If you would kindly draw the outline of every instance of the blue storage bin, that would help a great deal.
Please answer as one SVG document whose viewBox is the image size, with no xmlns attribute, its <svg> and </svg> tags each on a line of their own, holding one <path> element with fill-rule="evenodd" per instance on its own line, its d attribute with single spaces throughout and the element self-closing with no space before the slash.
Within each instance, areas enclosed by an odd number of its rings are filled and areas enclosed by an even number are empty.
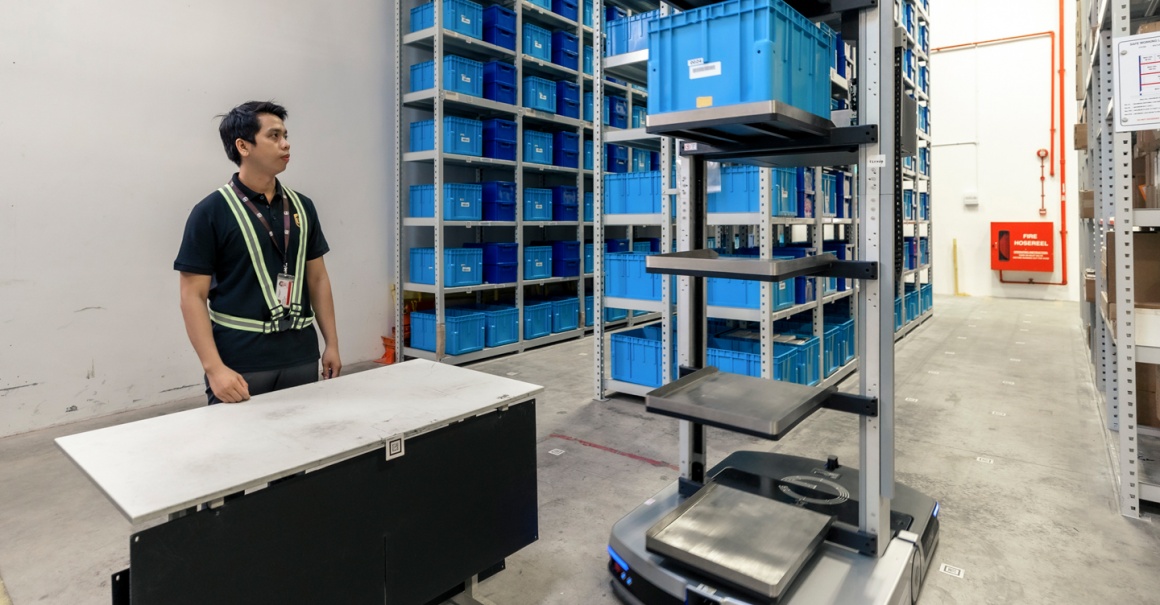
<svg viewBox="0 0 1160 605">
<path fill-rule="evenodd" d="M 659 326 L 646 326 L 646 327 L 623 331 L 612 334 L 611 343 L 612 378 L 619 381 L 657 388 L 663 385 L 663 350 Z M 670 376 L 676 379 L 676 369 L 675 338 L 673 338 L 670 353 Z"/>
<path fill-rule="evenodd" d="M 594 198 L 592 192 L 585 192 L 584 197 L 584 221 L 589 222 L 594 221 Z"/>
<path fill-rule="evenodd" d="M 559 131 L 554 134 L 553 147 L 553 164 L 557 166 L 571 168 L 579 168 L 579 162 L 580 136 L 574 132 L 564 131 Z M 573 218 L 564 220 L 577 220 L 575 217 Z"/>
<path fill-rule="evenodd" d="M 614 21 L 609 23 L 607 29 L 607 41 L 606 56 L 611 56 L 649 49 L 649 24 L 659 16 L 659 11 L 654 11 L 638 14 L 627 18 Z"/>
<path fill-rule="evenodd" d="M 920 287 L 920 312 L 924 313 L 933 307 L 933 290 L 931 284 L 922 284 Z"/>
<path fill-rule="evenodd" d="M 479 221 L 482 217 L 482 186 L 478 184 L 464 183 L 445 183 L 443 198 L 443 220 L 456 221 Z M 409 208 L 411 217 L 434 217 L 434 185 L 412 185 L 410 189 Z"/>
<path fill-rule="evenodd" d="M 830 70 L 833 34 L 819 28 L 781 0 L 728 0 L 722 2 L 656 19 L 649 28 L 649 83 L 648 114 L 656 114 L 746 103 L 775 100 L 826 118 L 830 117 Z"/>
<path fill-rule="evenodd" d="M 551 60 L 554 64 L 573 70 L 579 70 L 580 50 L 579 39 L 575 34 L 561 30 L 552 31 Z"/>
<path fill-rule="evenodd" d="M 516 221 L 516 186 L 515 182 L 493 181 L 483 183 L 482 191 L 482 220 L 489 221 Z"/>
<path fill-rule="evenodd" d="M 467 244 L 466 247 L 473 248 L 478 248 L 482 250 L 482 261 L 485 266 L 489 264 L 498 264 L 517 263 L 519 254 L 519 244 L 511 242 L 488 242 L 486 243 L 475 243 Z"/>
<path fill-rule="evenodd" d="M 579 198 L 577 186 L 556 186 L 552 188 L 552 220 L 557 221 L 575 221 L 579 220 Z M 578 258 L 578 253 L 573 256 Z"/>
<path fill-rule="evenodd" d="M 552 323 L 553 307 L 551 302 L 541 302 L 543 303 L 525 304 L 524 309 L 524 339 L 529 340 L 545 336 L 551 333 L 552 327 Z"/>
<path fill-rule="evenodd" d="M 524 78 L 523 87 L 523 106 L 528 108 L 551 113 L 556 113 L 557 101 L 556 97 L 557 89 L 555 82 L 537 77 L 530 76 Z"/>
<path fill-rule="evenodd" d="M 552 191 L 549 189 L 531 188 L 524 188 L 524 205 L 523 216 L 525 221 L 552 221 Z"/>
<path fill-rule="evenodd" d="M 508 120 L 496 118 L 484 121 L 484 157 L 513 161 L 517 160 L 517 137 L 518 127 L 516 123 Z"/>
<path fill-rule="evenodd" d="M 929 32 L 927 24 L 920 24 L 919 27 L 918 41 L 920 47 L 924 53 L 929 53 Z"/>
<path fill-rule="evenodd" d="M 504 305 L 481 305 L 476 308 L 485 315 L 485 347 L 495 347 L 513 343 L 519 340 L 519 310 L 516 306 Z"/>
<path fill-rule="evenodd" d="M 904 51 L 903 70 L 903 75 L 908 79 L 912 81 L 915 80 L 915 72 L 916 62 L 914 53 L 912 49 L 907 49 Z"/>
<path fill-rule="evenodd" d="M 926 147 L 920 147 L 918 157 L 919 169 L 919 173 L 925 175 L 929 175 L 930 169 L 930 149 Z"/>
<path fill-rule="evenodd" d="M 820 340 L 816 337 L 806 337 L 779 335 L 774 338 L 781 344 L 796 349 L 798 354 L 797 364 L 792 382 L 812 386 L 817 385 L 821 379 L 820 356 Z"/>
<path fill-rule="evenodd" d="M 906 30 L 912 34 L 914 34 L 916 25 L 915 8 L 910 0 L 903 0 L 901 4 L 901 24 Z"/>
<path fill-rule="evenodd" d="M 584 170 L 594 170 L 593 149 L 593 141 L 586 139 L 584 142 Z"/>
<path fill-rule="evenodd" d="M 715 306 L 756 309 L 760 307 L 760 282 L 748 280 L 721 278 L 707 278 L 706 283 L 706 301 L 708 305 Z"/>
<path fill-rule="evenodd" d="M 924 132 L 929 134 L 930 128 L 930 108 L 926 106 L 919 106 L 918 111 L 918 116 L 919 128 Z"/>
<path fill-rule="evenodd" d="M 661 175 L 658 171 L 627 173 L 609 174 L 604 175 L 605 189 L 604 214 L 648 214 L 661 212 Z"/>
<path fill-rule="evenodd" d="M 606 296 L 638 299 L 643 300 L 660 300 L 662 292 L 662 275 L 647 273 L 645 269 L 645 260 L 649 254 L 634 252 L 605 253 L 607 269 L 606 290 Z"/>
<path fill-rule="evenodd" d="M 576 119 L 580 119 L 580 90 L 579 85 L 574 82 L 566 81 L 557 81 L 556 108 L 556 113 L 561 116 Z"/>
<path fill-rule="evenodd" d="M 918 71 L 918 79 L 917 86 L 925 92 L 929 92 L 929 86 L 928 77 L 929 71 L 927 67 L 920 65 Z"/>
<path fill-rule="evenodd" d="M 905 293 L 904 297 L 906 312 L 906 323 L 910 323 L 916 319 L 921 315 L 921 304 L 920 293 L 917 291 L 913 291 Z"/>
<path fill-rule="evenodd" d="M 642 128 L 647 126 L 647 111 L 645 107 L 637 105 L 633 105 L 631 111 L 631 128 Z"/>
<path fill-rule="evenodd" d="M 659 152 L 650 152 L 650 169 L 656 171 L 661 171 L 660 161 L 661 157 Z"/>
<path fill-rule="evenodd" d="M 606 252 L 626 252 L 630 250 L 630 241 L 625 238 L 607 238 L 605 241 Z"/>
<path fill-rule="evenodd" d="M 567 298 L 559 298 L 551 301 L 553 314 L 552 323 L 552 333 L 558 333 L 577 329 L 579 326 L 579 299 L 575 297 L 569 297 Z"/>
<path fill-rule="evenodd" d="M 903 299 L 900 297 L 895 299 L 894 308 L 895 306 L 895 332 L 899 331 L 904 326 L 903 311 Z"/>
<path fill-rule="evenodd" d="M 523 46 L 522 51 L 525 54 L 544 61 L 551 61 L 552 57 L 552 36 L 550 31 L 530 23 L 524 23 L 523 28 Z"/>
<path fill-rule="evenodd" d="M 449 287 L 480 285 L 482 281 L 482 250 L 473 248 L 445 248 L 444 253 L 444 286 Z M 409 273 L 411 282 L 421 284 L 435 284 L 435 248 L 411 248 Z"/>
<path fill-rule="evenodd" d="M 524 155 L 523 159 L 525 163 L 534 163 L 551 165 L 553 160 L 553 135 L 550 133 L 528 130 L 524 130 Z"/>
<path fill-rule="evenodd" d="M 483 64 L 477 61 L 453 55 L 444 57 L 443 78 L 443 86 L 445 90 L 478 97 L 483 97 Z M 434 60 L 412 65 L 410 69 L 412 92 L 430 89 L 434 87 Z"/>
<path fill-rule="evenodd" d="M 524 279 L 528 280 L 543 279 L 551 277 L 552 263 L 552 250 L 551 246 L 529 246 L 524 249 Z"/>
<path fill-rule="evenodd" d="M 444 138 L 443 151 L 447 153 L 482 157 L 482 125 L 481 121 L 451 116 L 446 116 L 444 120 Z M 424 120 L 410 123 L 410 148 L 412 152 L 432 150 L 435 148 L 434 139 L 434 120 Z"/>
<path fill-rule="evenodd" d="M 629 151 L 626 146 L 610 144 L 605 144 L 605 160 L 604 171 L 612 173 L 629 173 Z"/>
<path fill-rule="evenodd" d="M 583 50 L 583 73 L 589 75 L 593 75 L 593 62 L 594 48 L 590 45 L 584 45 Z"/>
<path fill-rule="evenodd" d="M 645 150 L 632 148 L 630 151 L 632 162 L 631 160 L 630 168 L 632 172 L 650 172 L 649 151 Z"/>
<path fill-rule="evenodd" d="M 488 43 L 514 51 L 516 47 L 516 15 L 514 11 L 499 5 L 492 5 L 483 10 L 483 39 Z"/>
<path fill-rule="evenodd" d="M 507 263 L 483 264 L 483 271 L 484 283 L 493 284 L 508 284 L 515 283 L 518 279 L 518 263 Z"/>
<path fill-rule="evenodd" d="M 929 194 L 924 192 L 919 193 L 919 220 L 928 220 L 929 216 Z"/>
<path fill-rule="evenodd" d="M 827 378 L 840 368 L 845 357 L 845 347 L 844 330 L 838 326 L 829 326 L 825 328 L 823 344 L 824 374 Z"/>
<path fill-rule="evenodd" d="M 609 4 L 605 6 L 605 23 L 627 18 L 628 15 L 626 11 L 621 7 Z"/>
<path fill-rule="evenodd" d="M 605 101 L 603 112 L 603 121 L 605 126 L 616 128 L 627 128 L 629 123 L 627 99 L 621 97 L 609 95 L 604 97 Z M 588 91 L 584 96 L 584 121 L 594 121 L 593 105 L 594 101 L 594 94 Z"/>
<path fill-rule="evenodd" d="M 509 141 L 485 141 L 484 146 L 484 157 L 502 160 L 513 161 L 517 160 L 517 143 Z"/>
<path fill-rule="evenodd" d="M 925 237 L 920 237 L 918 241 L 919 265 L 924 266 L 929 264 L 929 240 Z"/>
<path fill-rule="evenodd" d="M 757 212 L 759 207 L 760 183 L 760 168 L 756 166 L 742 165 L 721 165 L 720 170 L 720 191 L 715 193 L 708 193 L 707 210 L 712 213 L 734 213 Z"/>
<path fill-rule="evenodd" d="M 553 277 L 576 277 L 580 275 L 581 265 L 581 261 L 579 258 L 567 259 L 553 258 L 552 263 L 552 269 L 551 273 Z"/>
<path fill-rule="evenodd" d="M 725 349 L 710 348 L 706 349 L 706 363 L 722 372 L 744 375 L 754 377 L 761 377 L 761 357 L 759 353 L 739 352 Z"/>
<path fill-rule="evenodd" d="M 517 101 L 516 94 L 516 88 L 517 71 L 514 65 L 501 61 L 490 61 L 484 65 L 484 97 L 497 102 L 515 105 Z"/>
<path fill-rule="evenodd" d="M 565 18 L 576 22 L 579 18 L 578 0 L 552 0 L 552 5 L 551 10 L 555 13 Z"/>
<path fill-rule="evenodd" d="M 471 309 L 444 308 L 445 328 L 445 352 L 450 355 L 458 355 L 482 350 L 485 346 L 487 317 L 483 312 Z M 411 347 L 422 350 L 435 351 L 437 342 L 436 312 L 432 310 L 417 310 L 411 312 Z"/>
<path fill-rule="evenodd" d="M 582 25 L 589 27 L 593 27 L 594 0 L 584 0 L 582 10 Z"/>
<path fill-rule="evenodd" d="M 914 190 L 908 189 L 903 191 L 903 200 L 902 198 L 904 220 L 914 220 Z"/>
<path fill-rule="evenodd" d="M 584 243 L 584 261 L 583 270 L 585 274 L 592 274 L 594 271 L 594 244 L 590 243 Z"/>
<path fill-rule="evenodd" d="M 467 0 L 443 0 L 443 21 L 444 29 L 448 29 L 476 39 L 483 39 L 483 10 L 481 5 Z M 411 8 L 411 32 L 420 31 L 434 26 L 434 2 Z"/>
</svg>

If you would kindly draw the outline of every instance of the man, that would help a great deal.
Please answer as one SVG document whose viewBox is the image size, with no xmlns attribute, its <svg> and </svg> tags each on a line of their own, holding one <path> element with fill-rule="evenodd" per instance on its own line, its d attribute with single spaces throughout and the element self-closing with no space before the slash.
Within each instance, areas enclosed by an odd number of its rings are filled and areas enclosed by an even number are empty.
<svg viewBox="0 0 1160 605">
<path fill-rule="evenodd" d="M 321 374 L 324 379 L 339 376 L 341 369 L 332 293 L 323 257 L 329 250 L 312 201 L 278 182 L 276 176 L 284 171 L 290 159 L 285 109 L 275 103 L 250 101 L 223 115 L 219 129 L 227 157 L 240 168 L 230 181 L 196 205 L 189 216 L 174 269 L 180 272 L 180 298 L 186 331 L 204 369 L 209 404 L 242 402 L 254 395 L 317 381 L 319 353 L 315 323 L 325 339 Z"/>
</svg>

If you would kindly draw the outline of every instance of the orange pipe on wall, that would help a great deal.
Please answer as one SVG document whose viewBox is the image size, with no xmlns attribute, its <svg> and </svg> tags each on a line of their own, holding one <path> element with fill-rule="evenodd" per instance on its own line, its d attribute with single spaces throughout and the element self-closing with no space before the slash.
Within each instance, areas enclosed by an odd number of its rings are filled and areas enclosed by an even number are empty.
<svg viewBox="0 0 1160 605">
<path fill-rule="evenodd" d="M 1025 281 L 1014 281 L 1005 279 L 1002 271 L 999 272 L 1000 282 L 1006 284 L 1026 284 L 1067 286 L 1068 280 L 1066 191 L 1065 114 L 1064 102 L 1065 90 L 1064 43 L 1063 39 L 1064 25 L 1064 0 L 1058 0 L 1058 37 L 1051 31 L 1026 34 L 976 42 L 934 48 L 931 53 L 936 52 L 1005 42 L 1041 36 L 1050 36 L 1053 48 L 1058 39 L 1059 66 L 1057 71 L 1054 50 L 1051 55 L 1051 64 L 1052 76 L 1057 76 L 1059 91 L 1057 98 L 1054 86 L 1051 87 L 1051 107 L 1050 152 L 1053 161 L 1057 156 L 1060 168 L 1060 232 L 1062 264 L 1062 279 L 1058 282 L 1045 282 L 1032 279 Z M 1058 131 L 1060 154 L 1056 155 L 1055 136 Z M 1058 104 L 1058 128 L 1055 121 L 1057 102 Z M 1050 166 L 1054 177 L 1054 161 Z"/>
</svg>

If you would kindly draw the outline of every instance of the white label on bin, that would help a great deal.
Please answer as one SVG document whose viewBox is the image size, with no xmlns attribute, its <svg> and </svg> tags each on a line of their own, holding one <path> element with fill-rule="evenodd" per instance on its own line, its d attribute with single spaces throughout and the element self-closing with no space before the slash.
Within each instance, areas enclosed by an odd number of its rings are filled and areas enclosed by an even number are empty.
<svg viewBox="0 0 1160 605">
<path fill-rule="evenodd" d="M 462 81 L 466 83 L 471 83 L 471 78 L 465 74 L 461 74 L 461 81 Z"/>
<path fill-rule="evenodd" d="M 543 101 L 547 100 L 547 97 L 545 93 L 540 92 L 539 94 L 538 92 L 539 99 Z"/>
<path fill-rule="evenodd" d="M 472 269 L 471 268 L 470 266 L 465 265 L 460 269 L 465 273 L 470 273 Z"/>
<path fill-rule="evenodd" d="M 469 208 L 471 204 L 469 203 L 471 202 L 464 201 L 460 203 L 460 204 L 462 208 Z"/>
<path fill-rule="evenodd" d="M 466 136 L 461 136 L 461 142 L 464 143 L 470 143 L 471 141 L 470 137 Z"/>
<path fill-rule="evenodd" d="M 471 23 L 471 19 L 465 15 L 460 15 L 460 21 L 465 24 L 470 25 Z"/>
<path fill-rule="evenodd" d="M 533 41 L 533 44 L 536 49 L 542 49 L 543 47 L 540 41 Z"/>
<path fill-rule="evenodd" d="M 720 62 L 711 62 L 711 63 L 692 65 L 689 66 L 689 79 L 698 79 L 716 76 L 720 76 L 722 72 Z"/>
</svg>

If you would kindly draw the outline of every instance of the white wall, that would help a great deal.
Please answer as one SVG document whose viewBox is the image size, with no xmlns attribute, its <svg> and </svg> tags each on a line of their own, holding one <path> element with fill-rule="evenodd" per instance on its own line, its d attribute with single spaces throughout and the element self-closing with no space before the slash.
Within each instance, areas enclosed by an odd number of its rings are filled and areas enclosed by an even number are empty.
<svg viewBox="0 0 1160 605">
<path fill-rule="evenodd" d="M 308 0 L 160 2 L 153 0 L 4 0 L 0 20 L 0 436 L 203 394 L 202 372 L 184 333 L 173 262 L 190 208 L 225 181 L 235 168 L 223 155 L 215 116 L 246 100 L 275 100 L 287 106 L 294 159 L 282 180 L 315 199 L 332 251 L 326 258 L 334 289 L 342 357 L 347 364 L 381 356 L 380 335 L 388 333 L 391 194 L 392 28 L 392 2 L 355 0 L 332 4 Z"/>
<path fill-rule="evenodd" d="M 1050 149 L 1051 86 L 1059 87 L 1050 67 L 1052 42 L 1046 37 L 932 54 L 932 133 L 933 137 L 934 291 L 947 294 L 954 292 L 953 240 L 958 239 L 958 291 L 975 296 L 1079 300 L 1077 243 L 1078 201 L 1078 159 L 1072 148 L 1072 126 L 1076 121 L 1074 94 L 1074 2 L 1064 5 L 1064 57 L 1056 57 L 1056 67 L 1067 69 L 1064 91 L 1066 147 L 1061 150 L 1055 133 L 1057 157 L 1066 155 L 1068 195 L 1068 287 L 1000 283 L 998 273 L 990 269 L 990 222 L 1055 222 L 1056 273 L 1003 273 L 1007 279 L 1060 282 L 1061 251 L 1058 236 L 1060 217 L 1060 172 L 1045 181 L 1047 217 L 1039 217 L 1040 191 L 1038 149 Z M 1058 0 L 945 0 L 931 2 L 932 48 L 1058 29 Z M 965 207 L 962 199 L 967 192 L 976 192 L 980 203 L 977 208 Z"/>
</svg>

